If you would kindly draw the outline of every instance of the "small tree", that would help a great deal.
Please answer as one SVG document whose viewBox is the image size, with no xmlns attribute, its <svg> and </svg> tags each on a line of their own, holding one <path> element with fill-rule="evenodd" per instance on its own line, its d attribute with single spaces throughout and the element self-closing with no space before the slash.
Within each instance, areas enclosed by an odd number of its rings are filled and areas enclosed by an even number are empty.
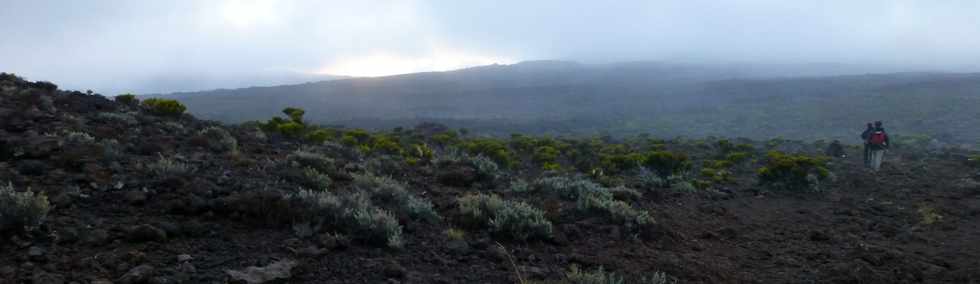
<svg viewBox="0 0 980 284">
<path fill-rule="evenodd" d="M 298 124 L 304 124 L 303 119 L 304 113 L 305 115 L 305 110 L 298 108 L 290 107 L 285 108 L 281 111 L 288 116 L 292 122 L 294 122 Z"/>
<path fill-rule="evenodd" d="M 787 154 L 777 151 L 770 151 L 767 157 L 766 165 L 758 170 L 759 183 L 773 188 L 787 190 L 816 189 L 819 182 L 827 178 L 830 174 L 826 167 L 826 159 L 822 158 L 803 155 L 795 155 Z"/>
<path fill-rule="evenodd" d="M 142 104 L 145 107 L 152 113 L 159 115 L 175 116 L 179 116 L 186 111 L 186 107 L 178 101 L 170 99 L 150 98 L 143 101 Z"/>
<path fill-rule="evenodd" d="M 653 171 L 662 179 L 666 182 L 668 182 L 670 176 L 678 174 L 691 168 L 691 164 L 686 154 L 663 151 L 655 151 L 646 155 L 646 156 L 643 162 L 644 166 Z"/>
</svg>

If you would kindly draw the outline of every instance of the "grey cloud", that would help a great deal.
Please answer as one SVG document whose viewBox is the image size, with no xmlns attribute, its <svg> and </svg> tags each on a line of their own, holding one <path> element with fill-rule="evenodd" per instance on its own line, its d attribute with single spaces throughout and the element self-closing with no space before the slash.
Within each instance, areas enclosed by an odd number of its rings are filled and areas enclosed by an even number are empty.
<svg viewBox="0 0 980 284">
<path fill-rule="evenodd" d="M 895 66 L 896 70 L 976 71 L 980 54 L 980 28 L 974 16 L 980 13 L 980 2 L 889 0 L 849 1 L 786 1 L 764 0 L 728 1 L 693 0 L 687 1 L 389 1 L 269 1 L 245 27 L 238 27 L 223 14 L 232 1 L 48 1 L 10 1 L 0 11 L 0 71 L 19 73 L 35 80 L 51 80 L 70 88 L 90 88 L 107 93 L 127 91 L 148 92 L 181 91 L 204 87 L 241 87 L 244 78 L 280 78 L 288 74 L 315 71 L 331 62 L 374 53 L 396 54 L 403 57 L 424 56 L 441 47 L 481 55 L 511 58 L 518 60 L 563 59 L 590 62 L 652 60 L 718 62 L 787 63 L 825 62 Z"/>
</svg>

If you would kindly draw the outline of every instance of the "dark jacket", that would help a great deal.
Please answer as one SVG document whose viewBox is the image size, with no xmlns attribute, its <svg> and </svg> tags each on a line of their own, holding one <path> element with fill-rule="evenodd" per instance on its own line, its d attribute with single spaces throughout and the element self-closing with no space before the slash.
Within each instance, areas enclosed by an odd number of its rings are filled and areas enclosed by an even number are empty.
<svg viewBox="0 0 980 284">
<path fill-rule="evenodd" d="M 870 138 L 871 133 L 875 130 L 874 129 L 873 127 L 868 127 L 861 135 L 862 140 L 864 140 L 867 144 L 867 140 Z"/>
<path fill-rule="evenodd" d="M 875 131 L 870 132 L 868 136 L 865 140 L 866 144 L 869 146 L 871 150 L 881 150 L 888 149 L 890 145 L 890 141 L 889 136 L 885 130 L 884 128 L 880 127 L 875 129 L 873 130 Z M 868 142 L 870 142 L 871 134 L 880 131 L 884 133 L 885 135 L 885 143 L 882 145 L 872 145 Z"/>
</svg>

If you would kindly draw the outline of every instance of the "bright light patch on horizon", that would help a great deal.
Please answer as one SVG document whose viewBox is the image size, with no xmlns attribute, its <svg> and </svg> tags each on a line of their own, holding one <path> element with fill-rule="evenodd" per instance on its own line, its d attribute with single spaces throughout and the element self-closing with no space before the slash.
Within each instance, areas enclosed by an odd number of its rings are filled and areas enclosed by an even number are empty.
<svg viewBox="0 0 980 284">
<path fill-rule="evenodd" d="M 496 64 L 513 64 L 515 60 L 508 58 L 476 55 L 446 51 L 437 51 L 426 56 L 418 57 L 405 56 L 387 53 L 375 53 L 369 55 L 338 59 L 317 71 L 316 73 L 359 77 L 373 77 L 422 72 L 439 71 L 447 71 L 477 66 Z"/>
</svg>

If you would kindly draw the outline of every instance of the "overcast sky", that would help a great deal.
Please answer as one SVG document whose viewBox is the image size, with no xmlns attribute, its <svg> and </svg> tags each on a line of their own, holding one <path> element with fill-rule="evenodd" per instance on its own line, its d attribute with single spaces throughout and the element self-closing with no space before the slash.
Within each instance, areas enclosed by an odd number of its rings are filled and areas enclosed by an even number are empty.
<svg viewBox="0 0 980 284">
<path fill-rule="evenodd" d="M 980 1 L 840 0 L 789 1 L 783 0 L 583 1 L 561 0 L 529 1 L 350 1 L 237 1 L 233 0 L 131 1 L 0 0 L 0 71 L 17 73 L 32 80 L 50 80 L 66 88 L 91 89 L 109 94 L 126 91 L 159 92 L 272 83 L 323 74 L 370 76 L 460 68 L 469 66 L 543 59 L 573 60 L 588 63 L 641 60 L 709 62 L 877 64 L 897 66 L 912 70 L 976 71 L 980 60 Z"/>
</svg>

